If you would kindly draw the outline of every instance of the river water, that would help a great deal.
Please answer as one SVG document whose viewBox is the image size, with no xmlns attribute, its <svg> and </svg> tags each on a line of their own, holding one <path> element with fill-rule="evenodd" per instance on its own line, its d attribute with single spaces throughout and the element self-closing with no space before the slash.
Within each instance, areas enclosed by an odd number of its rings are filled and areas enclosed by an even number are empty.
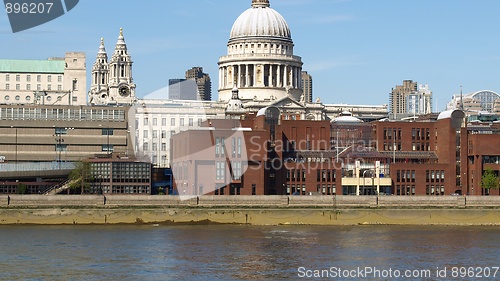
<svg viewBox="0 0 500 281">
<path fill-rule="evenodd" d="M 500 227 L 408 226 L 253 226 L 227 225 L 189 225 L 181 226 L 136 225 L 130 226 L 0 226 L 0 280 L 211 280 L 435 280 L 500 280 L 500 272 L 495 272 L 495 267 L 500 266 Z"/>
</svg>

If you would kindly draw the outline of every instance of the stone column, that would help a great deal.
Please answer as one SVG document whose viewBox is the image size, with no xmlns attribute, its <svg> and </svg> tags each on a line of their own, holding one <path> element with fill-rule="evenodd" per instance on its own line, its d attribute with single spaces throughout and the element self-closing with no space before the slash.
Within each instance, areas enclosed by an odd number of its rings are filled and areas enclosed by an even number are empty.
<svg viewBox="0 0 500 281">
<path fill-rule="evenodd" d="M 273 69 L 273 65 L 271 64 L 269 64 L 269 85 L 270 87 L 274 87 L 273 81 L 274 79 L 273 80 L 274 76 Z"/>
<path fill-rule="evenodd" d="M 281 82 L 281 65 L 278 65 L 277 68 L 277 87 L 282 87 Z"/>
<path fill-rule="evenodd" d="M 245 85 L 246 83 L 245 87 L 249 87 L 250 83 L 249 67 L 248 63 L 247 65 L 246 63 L 246 68 L 245 75 L 246 81 Z"/>
</svg>

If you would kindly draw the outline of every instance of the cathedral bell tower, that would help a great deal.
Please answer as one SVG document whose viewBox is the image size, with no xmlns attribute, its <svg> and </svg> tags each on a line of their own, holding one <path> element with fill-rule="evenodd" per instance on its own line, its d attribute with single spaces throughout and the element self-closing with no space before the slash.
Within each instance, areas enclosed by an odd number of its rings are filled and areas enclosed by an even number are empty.
<svg viewBox="0 0 500 281">
<path fill-rule="evenodd" d="M 107 104 L 109 100 L 108 84 L 109 78 L 109 74 L 108 57 L 105 48 L 104 44 L 104 40 L 105 39 L 101 38 L 101 42 L 95 63 L 94 64 L 92 70 L 92 77 L 91 88 L 89 94 L 89 102 L 92 104 Z"/>
<path fill-rule="evenodd" d="M 101 39 L 101 44 L 98 52 L 97 57 L 92 69 L 92 79 L 91 88 L 89 92 L 89 104 L 110 105 L 116 104 L 125 105 L 130 105 L 134 103 L 136 99 L 135 90 L 137 86 L 133 83 L 132 72 L 132 61 L 125 42 L 122 29 L 120 27 L 120 32 L 115 49 L 110 61 L 108 63 L 108 57 L 105 48 L 103 39 Z"/>
<path fill-rule="evenodd" d="M 127 46 L 125 42 L 122 29 L 120 27 L 120 33 L 115 48 L 114 52 L 109 63 L 109 89 L 110 103 L 123 104 L 132 104 L 136 101 L 135 90 L 136 86 L 133 82 L 132 75 L 132 63 L 131 57 L 127 50 Z"/>
</svg>

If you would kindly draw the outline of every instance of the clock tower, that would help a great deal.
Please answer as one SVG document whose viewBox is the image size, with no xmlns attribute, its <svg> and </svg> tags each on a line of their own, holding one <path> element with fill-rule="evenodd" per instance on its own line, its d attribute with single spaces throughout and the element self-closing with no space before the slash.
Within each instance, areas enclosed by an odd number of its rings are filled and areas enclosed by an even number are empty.
<svg viewBox="0 0 500 281">
<path fill-rule="evenodd" d="M 133 62 L 127 48 L 124 38 L 122 29 L 120 27 L 120 33 L 113 53 L 109 62 L 107 62 L 107 56 L 102 39 L 96 63 L 93 68 L 91 89 L 89 93 L 89 101 L 91 104 L 110 105 L 116 104 L 123 105 L 132 105 L 136 100 L 135 90 L 137 86 L 133 83 L 132 72 L 132 66 Z"/>
</svg>

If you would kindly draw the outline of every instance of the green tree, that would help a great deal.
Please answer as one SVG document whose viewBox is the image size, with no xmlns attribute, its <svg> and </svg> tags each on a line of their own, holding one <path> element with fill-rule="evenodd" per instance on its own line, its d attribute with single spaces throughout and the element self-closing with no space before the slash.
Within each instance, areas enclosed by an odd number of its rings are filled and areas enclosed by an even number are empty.
<svg viewBox="0 0 500 281">
<path fill-rule="evenodd" d="M 24 184 L 19 184 L 17 187 L 17 194 L 28 194 L 28 189 L 26 185 Z"/>
<path fill-rule="evenodd" d="M 484 172 L 481 181 L 481 187 L 488 190 L 488 194 L 490 189 L 498 189 L 499 187 L 499 179 L 491 168 L 487 168 Z"/>
<path fill-rule="evenodd" d="M 92 181 L 92 177 L 90 171 L 90 163 L 86 162 L 77 162 L 75 168 L 71 172 L 69 176 L 70 181 L 69 185 L 71 190 L 75 193 L 79 188 L 81 193 L 82 194 L 83 194 L 89 190 L 90 190 L 90 182 Z"/>
</svg>

